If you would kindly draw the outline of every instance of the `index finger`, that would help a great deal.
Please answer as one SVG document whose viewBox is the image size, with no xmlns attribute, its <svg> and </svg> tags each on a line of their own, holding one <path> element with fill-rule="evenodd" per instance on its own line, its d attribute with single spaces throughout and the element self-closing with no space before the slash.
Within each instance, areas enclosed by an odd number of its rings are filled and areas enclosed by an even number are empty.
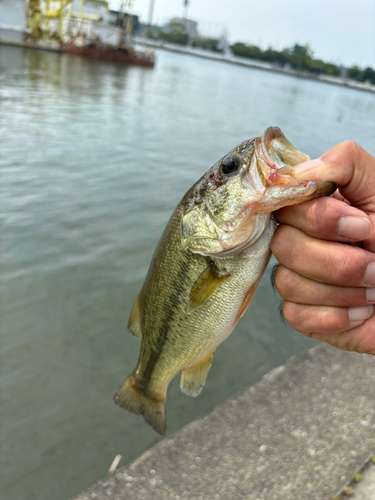
<svg viewBox="0 0 375 500">
<path fill-rule="evenodd" d="M 345 141 L 336 145 L 326 152 L 318 159 L 305 162 L 294 167 L 293 177 L 300 179 L 316 181 L 330 181 L 335 183 L 340 189 L 340 193 L 354 206 L 366 213 L 372 224 L 372 230 L 368 236 L 364 239 L 364 247 L 371 252 L 375 252 L 375 158 L 362 148 L 352 141 Z"/>
<path fill-rule="evenodd" d="M 356 242 L 361 241 L 367 237 L 371 230 L 371 223 L 368 216 L 363 212 L 351 206 L 344 202 L 332 197 L 325 197 L 308 201 L 298 205 L 285 207 L 275 212 L 277 220 L 282 223 L 294 226 L 311 236 L 316 238 L 334 241 L 345 242 Z"/>
</svg>

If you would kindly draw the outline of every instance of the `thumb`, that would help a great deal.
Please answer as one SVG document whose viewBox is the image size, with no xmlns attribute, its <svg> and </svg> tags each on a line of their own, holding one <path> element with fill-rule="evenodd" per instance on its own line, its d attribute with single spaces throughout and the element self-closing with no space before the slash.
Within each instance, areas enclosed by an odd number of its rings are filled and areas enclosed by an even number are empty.
<svg viewBox="0 0 375 500">
<path fill-rule="evenodd" d="M 372 230 L 369 236 L 365 241 L 365 245 L 368 250 L 375 252 L 375 158 L 354 142 L 350 141 L 346 141 L 336 145 L 323 154 L 320 158 L 302 163 L 293 168 L 293 176 L 301 180 L 328 181 L 334 182 L 339 188 L 340 194 L 354 206 L 368 214 L 372 223 Z"/>
<path fill-rule="evenodd" d="M 293 171 L 296 177 L 305 180 L 328 181 L 334 182 L 340 189 L 340 193 L 353 205 L 365 211 L 375 212 L 375 158 L 355 143 L 351 141 L 346 141 L 336 145 L 326 152 L 318 159 L 305 162 L 294 167 Z"/>
</svg>

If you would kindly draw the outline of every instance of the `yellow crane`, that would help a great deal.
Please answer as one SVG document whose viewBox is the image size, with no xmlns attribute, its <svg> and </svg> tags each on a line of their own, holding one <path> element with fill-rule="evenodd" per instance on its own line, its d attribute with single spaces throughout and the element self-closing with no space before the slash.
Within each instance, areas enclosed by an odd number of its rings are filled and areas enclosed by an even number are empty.
<svg viewBox="0 0 375 500">
<path fill-rule="evenodd" d="M 119 12 L 119 17 L 121 24 L 125 29 L 127 33 L 127 34 L 131 35 L 132 34 L 133 26 L 133 0 L 122 0 L 122 1 Z M 125 12 L 126 8 L 127 9 L 128 15 L 126 26 L 124 25 L 123 20 Z"/>
<path fill-rule="evenodd" d="M 72 10 L 77 8 L 77 3 L 73 0 L 29 0 L 28 25 L 30 32 L 30 38 L 35 40 L 40 39 L 47 39 L 51 38 L 50 31 L 50 19 L 57 21 L 57 30 L 53 37 L 58 39 L 61 43 L 63 34 L 63 19 L 70 16 L 75 17 L 79 17 L 81 20 L 86 19 L 92 21 L 98 20 L 98 16 L 94 13 L 84 12 L 84 0 L 79 0 L 79 13 Z M 122 26 L 127 34 L 131 35 L 133 27 L 133 0 L 122 0 L 119 14 L 119 18 Z M 109 10 L 109 5 L 107 0 L 90 0 L 89 4 L 99 4 Z M 124 19 L 125 10 L 128 14 L 125 26 Z"/>
<path fill-rule="evenodd" d="M 44 0 L 42 9 L 42 2 L 39 0 L 29 0 L 28 26 L 30 29 L 30 37 L 34 39 L 49 37 L 49 20 L 54 19 L 58 21 L 58 38 L 61 40 L 63 32 L 63 18 L 72 14 L 73 8 L 73 0 Z M 93 14 L 84 14 L 84 0 L 80 0 L 79 5 L 79 17 L 92 20 L 96 20 L 97 16 Z M 108 1 L 104 0 L 91 0 L 90 3 L 96 3 L 105 6 L 108 11 Z M 128 0 L 124 3 L 131 5 L 131 0 Z M 70 11 L 66 9 L 70 5 Z"/>
<path fill-rule="evenodd" d="M 72 4 L 73 0 L 46 0 L 45 5 L 45 9 L 42 10 L 40 0 L 30 0 L 29 3 L 28 25 L 30 29 L 30 36 L 34 39 L 43 38 L 45 33 L 48 33 L 49 29 L 49 19 L 56 19 L 58 22 L 58 36 L 61 41 L 62 33 L 62 24 L 65 8 L 70 4 Z M 51 9 L 51 4 L 53 4 L 54 9 Z"/>
</svg>

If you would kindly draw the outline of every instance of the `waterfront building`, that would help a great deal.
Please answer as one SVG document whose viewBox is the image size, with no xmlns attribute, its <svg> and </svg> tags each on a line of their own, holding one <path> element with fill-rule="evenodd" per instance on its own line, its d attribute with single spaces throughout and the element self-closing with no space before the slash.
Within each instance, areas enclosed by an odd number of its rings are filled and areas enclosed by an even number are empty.
<svg viewBox="0 0 375 500">
<path fill-rule="evenodd" d="M 185 18 L 183 18 L 175 17 L 171 19 L 170 23 L 177 23 L 182 24 L 185 28 L 190 40 L 195 39 L 198 35 L 198 23 L 195 21 Z"/>
</svg>

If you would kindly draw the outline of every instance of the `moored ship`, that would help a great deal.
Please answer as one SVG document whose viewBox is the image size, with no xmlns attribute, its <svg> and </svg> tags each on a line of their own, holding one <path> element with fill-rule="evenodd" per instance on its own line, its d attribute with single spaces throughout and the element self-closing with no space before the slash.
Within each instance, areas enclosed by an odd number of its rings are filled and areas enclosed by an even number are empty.
<svg viewBox="0 0 375 500">
<path fill-rule="evenodd" d="M 153 67 L 155 63 L 155 59 L 153 53 L 148 53 L 144 51 L 138 51 L 129 46 L 112 47 L 104 44 L 91 43 L 81 46 L 77 45 L 73 42 L 69 43 L 62 44 L 62 50 L 71 54 L 91 58 L 111 61 L 128 64 L 139 65 L 149 67 Z"/>
<path fill-rule="evenodd" d="M 0 4 L 0 17 L 6 23 L 0 23 L 0 43 L 25 46 L 38 49 L 58 51 L 90 58 L 112 61 L 119 63 L 153 67 L 155 63 L 155 57 L 152 50 L 137 50 L 134 45 L 132 34 L 133 30 L 132 15 L 132 0 L 123 1 L 120 11 L 110 11 L 106 0 L 31 0 L 27 2 L 20 0 L 3 0 Z M 125 13 L 125 7 L 130 11 Z"/>
</svg>

